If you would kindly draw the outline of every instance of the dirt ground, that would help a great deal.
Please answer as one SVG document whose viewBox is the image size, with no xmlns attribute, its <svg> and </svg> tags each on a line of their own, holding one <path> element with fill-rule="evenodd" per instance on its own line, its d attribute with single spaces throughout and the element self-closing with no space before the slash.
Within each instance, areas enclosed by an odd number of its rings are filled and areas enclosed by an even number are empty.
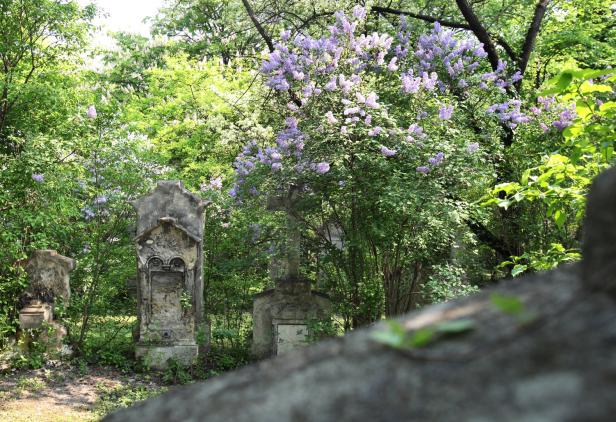
<svg viewBox="0 0 616 422">
<path fill-rule="evenodd" d="M 125 374 L 113 368 L 93 367 L 78 368 L 62 364 L 35 370 L 7 371 L 0 373 L 0 422 L 27 422 L 92 421 L 100 419 L 103 415 L 119 407 L 127 406 L 139 400 L 162 393 L 165 389 L 159 380 L 149 375 L 133 374 Z"/>
</svg>

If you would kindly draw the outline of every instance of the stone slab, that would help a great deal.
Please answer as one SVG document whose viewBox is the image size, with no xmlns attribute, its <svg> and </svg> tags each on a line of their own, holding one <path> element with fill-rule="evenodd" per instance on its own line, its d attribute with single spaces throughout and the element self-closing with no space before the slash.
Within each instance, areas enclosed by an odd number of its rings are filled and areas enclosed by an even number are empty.
<svg viewBox="0 0 616 422">
<path fill-rule="evenodd" d="M 166 346 L 136 345 L 135 350 L 135 355 L 138 359 L 142 359 L 145 365 L 152 369 L 165 370 L 168 366 L 167 360 L 172 358 L 182 365 L 185 366 L 189 366 L 194 362 L 198 355 L 198 347 L 195 343 L 194 345 L 176 345 Z"/>
<path fill-rule="evenodd" d="M 30 304 L 20 310 L 19 315 L 19 325 L 21 329 L 36 329 L 41 327 L 46 322 L 51 322 L 53 318 L 53 312 L 51 306 L 47 304 Z"/>
</svg>

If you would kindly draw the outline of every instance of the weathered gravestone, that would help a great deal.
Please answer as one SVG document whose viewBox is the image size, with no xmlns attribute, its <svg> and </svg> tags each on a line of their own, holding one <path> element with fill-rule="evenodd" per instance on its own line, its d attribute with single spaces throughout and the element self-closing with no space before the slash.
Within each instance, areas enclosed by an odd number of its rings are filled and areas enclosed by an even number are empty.
<svg viewBox="0 0 616 422">
<path fill-rule="evenodd" d="M 253 305 L 253 332 L 252 353 L 255 358 L 263 358 L 284 353 L 299 347 L 307 345 L 308 341 L 310 323 L 329 319 L 331 312 L 331 302 L 326 295 L 311 290 L 311 280 L 301 276 L 299 269 L 301 252 L 300 248 L 301 234 L 296 216 L 297 189 L 291 189 L 288 195 L 284 197 L 269 197 L 268 210 L 282 210 L 286 212 L 287 220 L 286 241 L 284 247 L 285 261 L 283 265 L 285 269 L 285 275 L 277 280 L 275 288 L 255 295 Z"/>
<path fill-rule="evenodd" d="M 166 367 L 168 359 L 172 358 L 184 365 L 190 364 L 198 355 L 197 335 L 205 333 L 203 310 L 202 249 L 203 227 L 203 211 L 206 203 L 183 187 L 179 181 L 163 181 L 149 194 L 132 202 L 137 211 L 137 234 L 136 238 L 138 275 L 137 284 L 138 322 L 136 356 L 143 359 L 150 367 L 161 369 Z"/>
<path fill-rule="evenodd" d="M 28 286 L 20 298 L 19 324 L 21 330 L 34 329 L 43 329 L 41 333 L 36 340 L 42 341 L 48 350 L 60 351 L 62 347 L 62 341 L 67 333 L 66 328 L 54 319 L 53 313 L 54 305 L 61 301 L 64 307 L 69 305 L 70 297 L 70 289 L 69 274 L 75 267 L 75 261 L 59 254 L 53 250 L 35 250 L 31 256 L 25 268 L 29 281 Z"/>
<path fill-rule="evenodd" d="M 408 314 L 397 321 L 410 338 L 421 329 L 432 329 L 464 318 L 473 329 L 456 335 L 437 337 L 423 348 L 393 347 L 375 340 L 376 336 L 392 332 L 384 323 L 253 365 L 223 376 L 177 390 L 108 416 L 104 421 L 251 421 L 499 421 L 506 422 L 529 421 L 611 421 L 616 413 L 616 215 L 616 168 L 597 177 L 590 195 L 585 226 L 582 262 L 551 271 L 507 281 L 494 288 L 463 299 L 428 307 Z"/>
</svg>

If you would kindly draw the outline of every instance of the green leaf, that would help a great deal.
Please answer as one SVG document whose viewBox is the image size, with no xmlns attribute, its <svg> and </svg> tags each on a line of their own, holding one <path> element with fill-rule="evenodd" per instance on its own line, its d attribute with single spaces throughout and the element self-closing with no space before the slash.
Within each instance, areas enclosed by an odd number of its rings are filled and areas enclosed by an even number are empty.
<svg viewBox="0 0 616 422">
<path fill-rule="evenodd" d="M 569 86 L 573 79 L 573 75 L 570 71 L 566 71 L 562 73 L 561 74 L 556 84 L 557 87 L 562 91 L 563 91 Z"/>
<path fill-rule="evenodd" d="M 566 219 L 566 214 L 559 209 L 554 212 L 554 213 L 553 217 L 556 224 L 559 229 L 562 229 L 565 223 Z"/>
<path fill-rule="evenodd" d="M 434 340 L 435 330 L 429 327 L 425 327 L 417 330 L 413 332 L 408 342 L 409 346 L 417 348 L 423 347 L 427 345 Z"/>
<path fill-rule="evenodd" d="M 526 265 L 518 264 L 514 266 L 511 272 L 512 276 L 515 277 L 521 274 L 527 270 L 527 266 Z"/>
<path fill-rule="evenodd" d="M 372 332 L 370 336 L 371 339 L 379 343 L 395 348 L 402 348 L 404 341 L 404 337 L 395 332 L 390 329 L 384 330 L 377 330 Z"/>
<path fill-rule="evenodd" d="M 475 329 L 475 320 L 468 318 L 463 318 L 461 319 L 446 321 L 437 324 L 435 328 L 439 333 L 450 334 L 456 334 L 466 332 Z"/>
<path fill-rule="evenodd" d="M 524 306 L 520 299 L 516 296 L 510 295 L 506 295 L 499 293 L 493 293 L 490 298 L 492 304 L 498 309 L 502 312 L 511 315 L 517 315 L 521 314 L 524 310 Z"/>
</svg>

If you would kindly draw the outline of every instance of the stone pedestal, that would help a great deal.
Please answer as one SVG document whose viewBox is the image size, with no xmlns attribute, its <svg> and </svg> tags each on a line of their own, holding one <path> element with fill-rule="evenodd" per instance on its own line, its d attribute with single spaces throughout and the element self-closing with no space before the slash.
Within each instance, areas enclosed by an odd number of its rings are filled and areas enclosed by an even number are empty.
<svg viewBox="0 0 616 422">
<path fill-rule="evenodd" d="M 285 353 L 296 348 L 306 346 L 310 335 L 309 328 L 309 321 L 324 321 L 330 317 L 332 307 L 330 299 L 324 294 L 311 290 L 311 284 L 309 280 L 302 278 L 283 278 L 278 281 L 275 288 L 255 295 L 253 305 L 253 336 L 252 353 L 254 357 L 260 359 Z"/>
<path fill-rule="evenodd" d="M 160 181 L 153 192 L 133 202 L 137 212 L 137 234 L 136 238 L 138 279 L 136 284 L 138 308 L 138 329 L 136 333 L 136 357 L 143 359 L 145 364 L 156 369 L 166 369 L 168 359 L 174 359 L 185 366 L 191 364 L 198 355 L 197 334 L 203 327 L 202 239 L 203 235 L 203 209 L 206 204 L 197 196 L 188 191 L 177 181 Z"/>
<path fill-rule="evenodd" d="M 45 323 L 51 322 L 53 318 L 53 310 L 52 305 L 42 302 L 38 300 L 34 300 L 19 311 L 19 325 L 22 330 L 27 329 L 36 329 L 41 327 Z"/>
</svg>

